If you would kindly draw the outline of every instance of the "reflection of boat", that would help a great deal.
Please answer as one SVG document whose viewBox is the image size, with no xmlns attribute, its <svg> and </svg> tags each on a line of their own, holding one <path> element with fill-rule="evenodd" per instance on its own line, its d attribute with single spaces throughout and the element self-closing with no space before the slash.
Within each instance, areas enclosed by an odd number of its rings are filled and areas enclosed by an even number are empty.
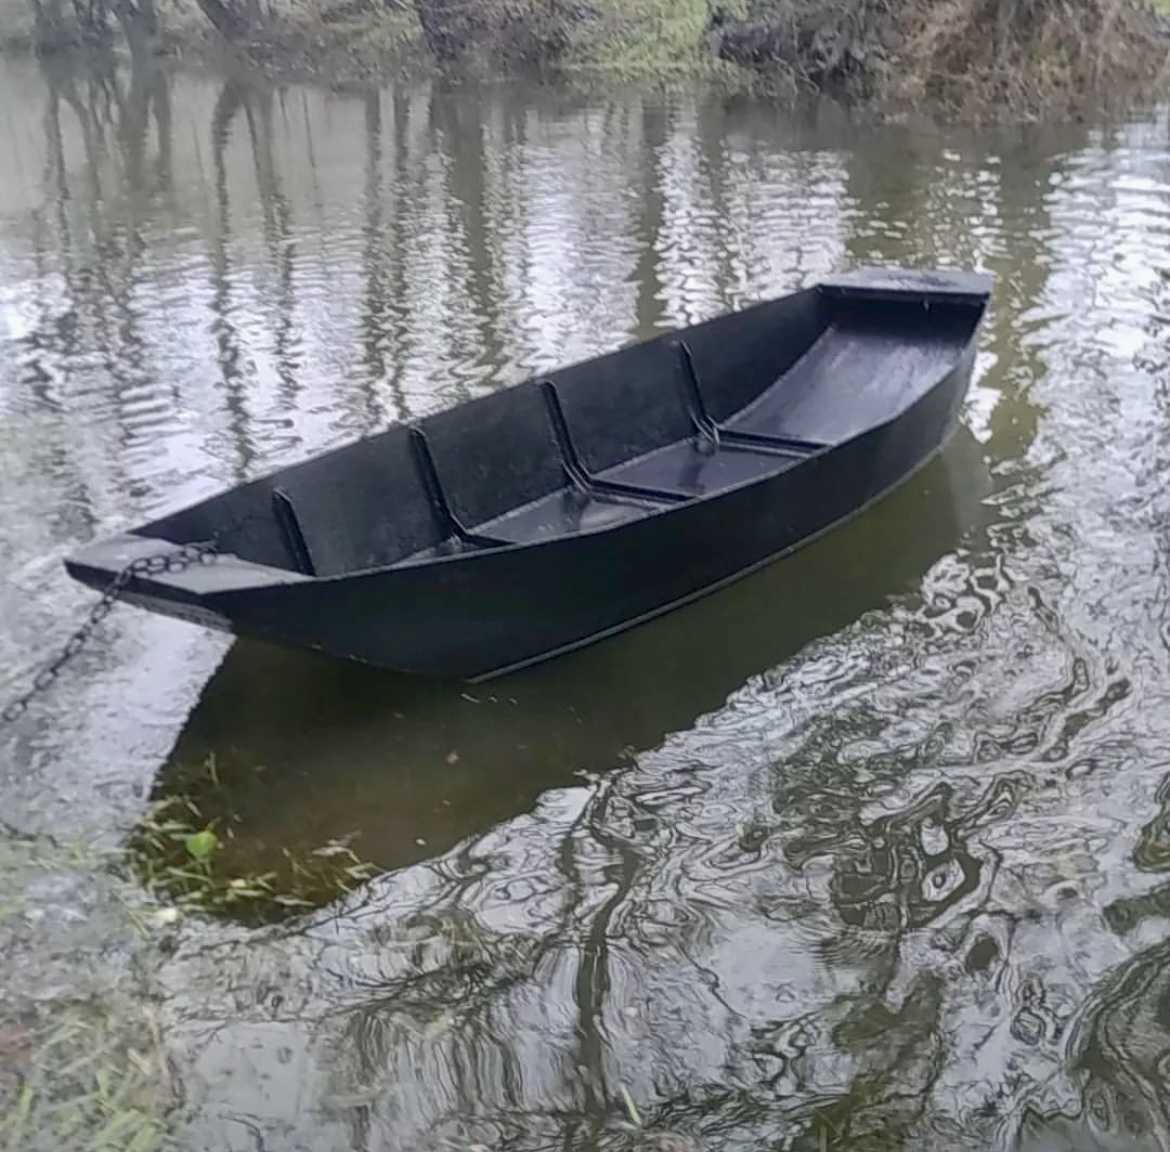
<svg viewBox="0 0 1170 1152">
<path fill-rule="evenodd" d="M 240 871 L 262 871 L 280 864 L 280 848 L 306 851 L 355 831 L 357 854 L 383 868 L 398 867 L 446 850 L 464 838 L 530 809 L 541 792 L 574 783 L 574 771 L 612 768 L 627 752 L 655 748 L 670 731 L 685 729 L 755 675 L 774 667 L 816 636 L 832 633 L 918 583 L 925 570 L 976 525 L 990 481 L 975 439 L 962 426 L 942 454 L 871 513 L 795 555 L 678 612 L 615 639 L 489 685 L 469 689 L 349 665 L 246 641 L 237 643 L 206 687 L 157 782 L 155 799 L 193 795 L 203 817 L 235 831 L 229 850 Z M 214 761 L 214 783 L 203 766 Z"/>
<path fill-rule="evenodd" d="M 216 543 L 218 563 L 156 573 L 135 572 L 126 588 L 126 598 L 153 609 L 251 635 L 405 671 L 477 679 L 555 655 L 662 613 L 792 550 L 890 490 L 940 447 L 965 393 L 973 364 L 973 339 L 989 294 L 985 278 L 963 274 L 868 272 L 845 277 L 610 354 L 375 436 L 240 487 L 111 541 L 91 545 L 68 563 L 73 575 L 98 587 L 159 550 L 159 541 Z"/>
</svg>

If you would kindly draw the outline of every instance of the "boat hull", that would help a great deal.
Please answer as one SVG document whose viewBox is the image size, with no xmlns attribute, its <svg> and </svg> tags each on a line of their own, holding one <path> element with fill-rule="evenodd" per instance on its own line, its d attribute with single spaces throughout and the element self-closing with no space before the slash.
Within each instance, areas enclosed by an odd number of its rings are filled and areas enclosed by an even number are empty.
<svg viewBox="0 0 1170 1152">
<path fill-rule="evenodd" d="M 972 333 L 937 377 L 889 416 L 783 470 L 604 528 L 531 541 L 518 546 L 465 551 L 323 578 L 223 557 L 210 567 L 131 579 L 124 597 L 145 608 L 237 633 L 414 674 L 474 681 L 497 676 L 600 640 L 677 607 L 781 558 L 862 510 L 902 483 L 942 447 L 955 424 L 971 378 L 976 350 Z M 68 561 L 72 575 L 98 588 L 134 558 L 159 550 L 160 540 L 132 534 L 91 548 Z M 930 310 L 924 283 L 934 292 L 938 281 L 912 278 L 905 284 L 878 283 L 880 292 L 923 294 L 921 307 Z M 942 280 L 942 289 L 986 300 L 985 289 Z"/>
<path fill-rule="evenodd" d="M 511 552 L 455 557 L 434 565 L 222 594 L 214 602 L 234 630 L 318 649 L 347 658 L 419 674 L 475 680 L 498 675 L 602 639 L 674 608 L 779 559 L 868 506 L 904 481 L 941 448 L 954 424 L 971 376 L 970 352 L 942 381 L 900 417 L 770 480 L 599 533 L 554 541 Z"/>
</svg>

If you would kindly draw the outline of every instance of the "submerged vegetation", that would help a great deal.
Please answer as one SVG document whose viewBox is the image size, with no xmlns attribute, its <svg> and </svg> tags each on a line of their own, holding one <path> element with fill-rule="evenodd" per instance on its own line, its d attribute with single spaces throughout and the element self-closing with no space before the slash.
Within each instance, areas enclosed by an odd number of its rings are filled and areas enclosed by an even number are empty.
<svg viewBox="0 0 1170 1152">
<path fill-rule="evenodd" d="M 496 75 L 523 67 L 563 77 L 667 80 L 705 76 L 727 84 L 786 94 L 815 93 L 892 108 L 924 106 L 979 116 L 1013 116 L 1067 111 L 1080 106 L 1138 99 L 1151 94 L 1164 80 L 1170 45 L 1170 0 L 457 0 L 205 0 L 16 0 L 0 0 L 0 42 L 25 41 L 45 50 L 78 43 L 107 45 L 118 31 L 133 51 L 148 46 L 178 52 L 225 47 L 258 65 L 352 80 L 429 64 L 465 75 Z"/>
<path fill-rule="evenodd" d="M 378 870 L 359 858 L 347 844 L 336 840 L 307 847 L 282 847 L 276 856 L 252 838 L 240 841 L 233 830 L 239 818 L 233 806 L 233 774 L 223 775 L 213 754 L 199 763 L 174 765 L 175 784 L 180 788 L 158 801 L 140 821 L 119 859 L 124 869 L 171 913 L 194 913 L 222 917 L 249 924 L 273 923 L 347 895 Z"/>
<path fill-rule="evenodd" d="M 153 896 L 177 910 L 217 915 L 253 924 L 278 921 L 305 909 L 315 908 L 344 895 L 371 876 L 376 870 L 341 842 L 330 842 L 300 854 L 284 847 L 278 865 L 258 872 L 232 857 L 233 837 L 230 821 L 225 826 L 207 822 L 197 802 L 186 796 L 164 800 L 143 820 L 129 844 L 126 859 L 135 876 Z"/>
</svg>

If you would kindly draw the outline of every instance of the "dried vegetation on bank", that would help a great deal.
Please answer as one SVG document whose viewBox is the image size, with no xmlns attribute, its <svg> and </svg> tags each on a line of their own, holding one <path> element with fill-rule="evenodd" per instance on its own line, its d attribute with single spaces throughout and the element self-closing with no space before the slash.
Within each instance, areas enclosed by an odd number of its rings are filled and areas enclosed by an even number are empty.
<svg viewBox="0 0 1170 1152">
<path fill-rule="evenodd" d="M 630 76 L 660 80 L 699 72 L 733 83 L 790 92 L 818 92 L 888 107 L 925 105 L 965 116 L 1014 116 L 1066 112 L 1085 106 L 1124 102 L 1153 95 L 1166 76 L 1170 45 L 1170 0 L 1061 0 L 480 0 L 415 0 L 422 37 L 440 64 L 491 71 L 524 63 L 576 74 Z"/>
<path fill-rule="evenodd" d="M 1156 93 L 1166 77 L 1170 43 L 1170 0 L 264 0 L 0 0 L 0 42 L 13 39 L 17 12 L 25 12 L 24 28 L 41 30 L 43 44 L 121 34 L 129 41 L 142 18 L 159 44 L 172 52 L 225 45 L 276 71 L 315 71 L 330 80 L 355 80 L 433 65 L 463 75 L 491 76 L 527 68 L 549 75 L 658 82 L 700 75 L 728 84 L 788 93 L 817 92 L 885 107 L 927 107 L 961 115 L 1016 117 L 1139 100 Z"/>
<path fill-rule="evenodd" d="M 1166 13 L 1140 0 L 748 0 L 745 7 L 713 10 L 711 38 L 716 55 L 771 83 L 797 89 L 822 91 L 851 100 L 875 101 L 887 106 L 928 105 L 964 114 L 1011 116 L 1066 112 L 1085 105 L 1139 99 L 1154 94 L 1166 76 L 1170 37 Z"/>
</svg>

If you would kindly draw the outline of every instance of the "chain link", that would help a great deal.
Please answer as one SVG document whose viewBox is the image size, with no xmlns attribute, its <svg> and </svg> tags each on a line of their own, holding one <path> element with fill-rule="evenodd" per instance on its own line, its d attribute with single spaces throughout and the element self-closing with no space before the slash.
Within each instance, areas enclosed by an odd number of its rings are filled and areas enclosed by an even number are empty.
<svg viewBox="0 0 1170 1152">
<path fill-rule="evenodd" d="M 173 546 L 166 551 L 135 559 L 119 571 L 107 586 L 81 626 L 71 635 L 55 658 L 35 674 L 30 688 L 7 704 L 0 712 L 0 726 L 10 725 L 26 713 L 32 701 L 55 683 L 63 669 L 85 648 L 98 626 L 110 613 L 122 594 L 135 577 L 179 573 L 197 564 L 209 564 L 215 561 L 218 549 L 215 540 Z"/>
</svg>

